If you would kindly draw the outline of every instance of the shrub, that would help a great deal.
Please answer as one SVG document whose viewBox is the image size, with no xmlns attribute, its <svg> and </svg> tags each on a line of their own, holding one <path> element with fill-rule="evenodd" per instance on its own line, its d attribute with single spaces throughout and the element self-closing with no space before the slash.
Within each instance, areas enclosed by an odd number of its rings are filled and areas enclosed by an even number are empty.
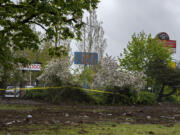
<svg viewBox="0 0 180 135">
<path fill-rule="evenodd" d="M 25 99 L 35 99 L 42 100 L 46 97 L 47 93 L 47 90 L 42 90 L 44 91 L 40 90 L 31 90 L 29 91 L 30 90 L 26 91 L 26 94 L 22 97 Z"/>
<path fill-rule="evenodd" d="M 88 92 L 88 94 L 93 100 L 93 102 L 91 103 L 98 105 L 106 105 L 105 96 L 106 98 L 107 94 L 101 93 L 92 92 Z"/>
<path fill-rule="evenodd" d="M 28 91 L 24 97 L 25 99 L 29 99 L 42 100 L 46 101 L 50 103 L 58 104 L 63 103 L 94 103 L 95 105 L 95 102 L 92 97 L 88 95 L 88 93 L 80 89 L 76 88 L 67 87 L 65 88 L 61 88 L 42 90 L 38 90 Z"/>
<path fill-rule="evenodd" d="M 163 100 L 164 102 L 168 102 L 179 103 L 178 96 L 174 95 L 172 95 L 168 97 L 164 97 Z"/>
<path fill-rule="evenodd" d="M 51 103 L 57 104 L 66 103 L 75 104 L 77 103 L 103 105 L 124 105 L 141 104 L 145 105 L 150 104 L 155 104 L 156 102 L 156 97 L 154 93 L 146 92 L 142 91 L 138 93 L 130 88 L 130 87 L 127 86 L 122 88 L 120 87 L 110 87 L 109 86 L 108 91 L 112 92 L 112 94 L 108 94 L 91 92 L 85 91 L 80 88 L 75 88 L 69 87 L 56 89 L 38 90 L 27 91 L 26 96 L 25 94 L 24 98 L 29 99 L 42 100 Z M 172 97 L 167 99 L 165 100 L 168 101 L 174 101 L 174 97 Z"/>
<path fill-rule="evenodd" d="M 121 87 L 117 87 L 118 86 L 114 87 L 110 87 L 106 88 L 109 89 L 107 90 L 113 93 L 111 94 L 106 95 L 105 100 L 106 102 L 104 103 L 108 104 L 112 104 L 110 105 L 117 104 L 127 104 L 125 105 L 135 104 L 136 102 L 137 92 L 131 89 L 131 87 L 127 86 Z"/>
<path fill-rule="evenodd" d="M 137 104 L 141 104 L 145 105 L 150 104 L 155 104 L 156 102 L 156 97 L 154 93 L 146 92 L 143 91 L 139 92 L 137 99 L 137 102 L 136 100 Z"/>
</svg>

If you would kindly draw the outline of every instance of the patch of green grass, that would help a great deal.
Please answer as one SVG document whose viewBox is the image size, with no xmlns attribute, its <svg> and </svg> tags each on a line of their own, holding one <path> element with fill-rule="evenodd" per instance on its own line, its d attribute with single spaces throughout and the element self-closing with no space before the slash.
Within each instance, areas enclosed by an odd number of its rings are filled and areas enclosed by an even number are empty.
<svg viewBox="0 0 180 135">
<path fill-rule="evenodd" d="M 0 110 L 9 110 L 24 111 L 31 111 L 36 109 L 41 108 L 41 106 L 25 105 L 18 105 L 12 104 L 10 105 L 6 104 L 0 104 Z M 72 111 L 72 106 L 69 105 L 68 107 L 68 105 L 64 106 L 50 105 L 52 106 L 46 106 L 46 108 L 43 108 L 43 109 L 54 112 L 55 111 Z M 77 111 L 92 112 L 106 112 L 109 110 L 101 109 L 92 109 L 82 108 L 74 106 L 74 109 Z"/>
<path fill-rule="evenodd" d="M 77 135 L 81 134 L 90 135 L 148 135 L 152 134 L 157 135 L 180 135 L 180 131 L 179 127 L 180 125 L 176 125 L 173 127 L 167 127 L 160 125 L 134 125 L 118 124 L 120 125 L 114 124 L 99 124 L 97 125 L 85 125 L 81 127 L 68 129 L 69 130 L 63 129 L 65 130 L 59 130 L 59 135 Z"/>
<path fill-rule="evenodd" d="M 15 110 L 19 111 L 17 110 L 22 111 L 30 111 L 35 109 L 38 107 L 26 105 L 10 105 L 0 104 L 0 110 Z"/>
<path fill-rule="evenodd" d="M 180 135 L 180 124 L 178 124 L 172 127 L 168 127 L 161 125 L 146 124 L 142 125 L 136 124 L 124 124 L 106 123 L 100 123 L 96 124 L 82 124 L 78 126 L 65 126 L 61 125 L 47 126 L 37 125 L 22 127 L 11 128 L 6 134 L 9 133 L 10 135 L 13 131 L 13 135 L 23 135 L 27 134 L 32 135 Z M 0 131 L 0 135 L 4 135 L 5 131 Z M 27 130 L 22 130 L 21 132 L 21 128 Z"/>
</svg>

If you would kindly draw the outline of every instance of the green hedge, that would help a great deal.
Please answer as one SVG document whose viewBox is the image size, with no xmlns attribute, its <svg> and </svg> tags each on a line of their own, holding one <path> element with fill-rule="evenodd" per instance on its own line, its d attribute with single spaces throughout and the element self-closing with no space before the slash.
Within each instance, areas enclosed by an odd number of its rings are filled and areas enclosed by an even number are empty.
<svg viewBox="0 0 180 135">
<path fill-rule="evenodd" d="M 67 88 L 52 89 L 42 90 L 37 90 L 27 91 L 26 96 L 25 94 L 24 98 L 27 99 L 44 100 L 45 101 L 56 104 L 65 103 L 90 103 L 95 104 L 94 99 L 92 99 L 92 97 L 88 95 L 88 93 L 83 91 L 79 89 L 67 87 Z"/>
<path fill-rule="evenodd" d="M 114 88 L 114 90 L 110 90 L 114 93 L 112 94 L 107 94 L 91 92 L 86 91 L 76 88 L 67 87 L 67 88 L 56 89 L 38 90 L 27 91 L 26 95 L 24 97 L 25 99 L 29 99 L 42 100 L 51 103 L 59 104 L 62 103 L 70 103 L 74 104 L 78 103 L 89 104 L 108 105 L 124 105 L 141 104 L 145 105 L 150 104 L 155 104 L 156 102 L 156 98 L 155 94 L 148 92 L 146 92 L 142 91 L 137 94 L 137 93 L 129 89 L 118 89 Z M 174 97 L 172 100 L 174 101 Z"/>
</svg>

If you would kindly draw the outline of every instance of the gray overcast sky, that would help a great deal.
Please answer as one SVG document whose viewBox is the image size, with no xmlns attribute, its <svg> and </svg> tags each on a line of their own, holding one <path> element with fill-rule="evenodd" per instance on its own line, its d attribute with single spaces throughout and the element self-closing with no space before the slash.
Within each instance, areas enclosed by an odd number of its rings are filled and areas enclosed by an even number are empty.
<svg viewBox="0 0 180 135">
<path fill-rule="evenodd" d="M 119 56 L 120 52 L 122 52 L 123 49 L 131 39 L 131 35 L 134 33 L 138 33 L 142 31 L 143 31 L 147 34 L 151 33 L 154 37 L 157 33 L 162 32 L 167 32 L 169 35 L 171 40 L 176 40 L 177 42 L 177 50 L 176 57 L 179 62 L 180 60 L 180 5 L 180 0 L 101 0 L 101 1 L 97 10 L 98 18 L 101 21 L 103 21 L 103 27 L 105 31 L 105 37 L 107 38 L 108 46 L 106 52 L 110 55 L 115 56 Z"/>
</svg>

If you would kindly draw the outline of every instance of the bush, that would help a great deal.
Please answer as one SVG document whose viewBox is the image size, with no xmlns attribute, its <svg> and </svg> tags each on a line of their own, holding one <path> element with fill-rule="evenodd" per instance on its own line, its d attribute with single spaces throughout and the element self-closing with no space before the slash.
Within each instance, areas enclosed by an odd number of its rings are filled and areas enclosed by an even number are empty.
<svg viewBox="0 0 180 135">
<path fill-rule="evenodd" d="M 155 104 L 156 102 L 156 95 L 153 93 L 141 91 L 142 92 L 139 92 L 136 103 L 139 104 L 147 105 L 148 104 Z"/>
<path fill-rule="evenodd" d="M 106 98 L 107 94 L 101 93 L 92 92 L 88 92 L 88 95 L 95 101 L 91 103 L 94 103 L 92 104 L 101 105 L 106 105 L 105 96 Z"/>
<path fill-rule="evenodd" d="M 174 95 L 172 95 L 168 97 L 164 97 L 163 100 L 165 102 L 179 103 L 178 96 Z"/>
<path fill-rule="evenodd" d="M 33 89 L 35 90 L 30 90 L 26 91 L 26 94 L 22 97 L 25 99 L 35 99 L 42 100 L 46 97 L 47 93 L 47 90 L 39 90 Z"/>
<path fill-rule="evenodd" d="M 92 97 L 88 95 L 88 93 L 80 89 L 76 88 L 67 87 L 65 88 L 60 88 L 43 90 L 39 90 L 27 91 L 26 96 L 25 94 L 24 98 L 27 99 L 44 100 L 45 101 L 56 104 L 65 103 L 90 103 L 95 104 L 95 102 Z"/>
<path fill-rule="evenodd" d="M 133 90 L 128 86 L 123 86 L 125 87 L 110 87 L 106 89 L 111 92 L 113 93 L 111 94 L 106 95 L 105 100 L 106 102 L 104 103 L 113 105 L 116 104 L 124 104 L 128 105 L 135 104 L 136 102 L 137 92 Z"/>
<path fill-rule="evenodd" d="M 145 105 L 150 104 L 155 104 L 156 102 L 156 97 L 154 93 L 146 92 L 142 91 L 138 93 L 130 88 L 130 87 L 127 86 L 122 88 L 118 87 L 108 88 L 108 91 L 112 92 L 112 94 L 108 94 L 91 92 L 85 91 L 80 88 L 74 88 L 70 87 L 55 89 L 37 90 L 27 91 L 26 95 L 23 97 L 27 99 L 32 99 L 45 101 L 51 103 L 57 104 L 66 103 L 74 104 L 78 103 L 85 104 L 107 105 L 124 105 L 141 104 Z M 174 101 L 174 97 L 172 97 L 165 100 L 171 101 Z"/>
</svg>

